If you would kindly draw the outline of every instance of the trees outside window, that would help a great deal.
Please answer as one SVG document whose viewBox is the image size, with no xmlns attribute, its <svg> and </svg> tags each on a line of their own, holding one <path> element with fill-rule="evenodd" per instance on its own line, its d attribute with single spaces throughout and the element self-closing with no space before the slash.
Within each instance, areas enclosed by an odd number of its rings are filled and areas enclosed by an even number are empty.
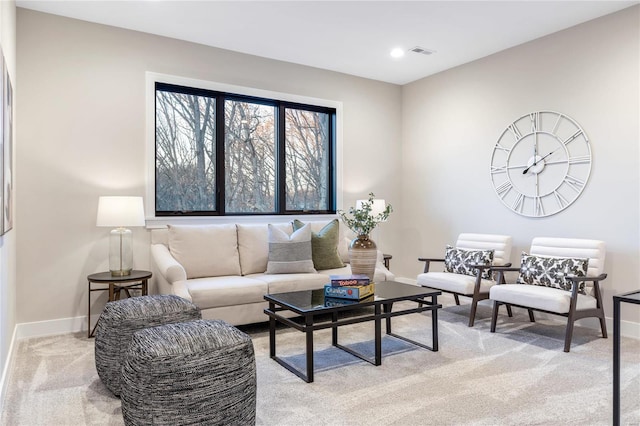
<svg viewBox="0 0 640 426">
<path fill-rule="evenodd" d="M 156 83 L 155 124 L 156 183 L 155 192 L 156 215 L 209 215 L 335 213 L 335 109 L 310 105 L 295 104 L 273 99 L 264 99 L 160 83 Z"/>
</svg>

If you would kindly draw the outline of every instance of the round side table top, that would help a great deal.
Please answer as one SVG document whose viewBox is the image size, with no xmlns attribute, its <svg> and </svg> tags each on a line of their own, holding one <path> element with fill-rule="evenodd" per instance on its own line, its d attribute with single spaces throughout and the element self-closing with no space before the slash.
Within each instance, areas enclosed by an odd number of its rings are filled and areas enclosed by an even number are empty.
<svg viewBox="0 0 640 426">
<path fill-rule="evenodd" d="M 101 272 L 88 275 L 87 280 L 93 282 L 99 282 L 110 283 L 136 281 L 145 280 L 151 278 L 152 274 L 150 271 L 138 270 L 132 270 L 130 274 L 125 276 L 112 276 L 110 272 Z"/>
</svg>

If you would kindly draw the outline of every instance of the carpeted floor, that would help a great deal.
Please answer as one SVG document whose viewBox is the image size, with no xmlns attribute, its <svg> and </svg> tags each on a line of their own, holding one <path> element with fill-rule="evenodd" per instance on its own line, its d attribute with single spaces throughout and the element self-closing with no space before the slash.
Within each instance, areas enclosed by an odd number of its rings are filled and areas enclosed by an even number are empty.
<svg viewBox="0 0 640 426">
<path fill-rule="evenodd" d="M 439 312 L 440 350 L 434 353 L 386 335 L 383 341 L 383 362 L 376 367 L 331 346 L 330 329 L 315 334 L 315 383 L 307 384 L 268 357 L 268 332 L 265 324 L 240 327 L 253 338 L 256 355 L 258 386 L 257 425 L 544 425 L 551 424 L 602 425 L 612 424 L 612 338 L 602 339 L 596 330 L 576 327 L 571 353 L 563 353 L 564 324 L 553 321 L 528 322 L 527 312 L 516 310 L 514 319 L 501 318 L 496 334 L 489 333 L 490 308 L 481 305 L 475 328 L 467 328 L 468 305 L 452 306 L 452 300 L 442 297 L 445 308 Z M 93 340 L 78 333 L 19 341 L 14 367 L 9 378 L 9 389 L 0 421 L 1 425 L 123 425 L 119 399 L 112 396 L 99 380 L 94 365 Z M 640 425 L 640 340 L 624 338 L 622 345 L 622 424 Z M 424 313 L 394 318 L 394 331 L 430 344 L 430 317 Z M 340 342 L 373 355 L 373 322 L 346 326 L 340 329 Z M 303 367 L 305 339 L 302 333 L 281 328 L 278 333 L 278 354 Z"/>
</svg>

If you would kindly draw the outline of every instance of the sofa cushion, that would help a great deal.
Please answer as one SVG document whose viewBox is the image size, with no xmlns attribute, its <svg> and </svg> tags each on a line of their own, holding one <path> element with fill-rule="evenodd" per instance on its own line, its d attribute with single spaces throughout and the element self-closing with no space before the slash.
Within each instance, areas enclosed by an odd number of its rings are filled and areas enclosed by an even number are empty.
<svg viewBox="0 0 640 426">
<path fill-rule="evenodd" d="M 269 249 L 268 240 L 268 228 L 267 224 L 237 224 L 238 245 L 242 275 L 246 275 L 266 272 L 267 266 Z M 292 226 L 290 222 L 274 224 L 271 225 L 288 233 L 292 232 Z"/>
<path fill-rule="evenodd" d="M 313 266 L 311 244 L 311 226 L 308 224 L 290 234 L 290 235 L 269 223 L 268 228 L 268 233 L 269 253 L 266 274 L 316 273 L 316 271 Z"/>
<path fill-rule="evenodd" d="M 320 270 L 336 268 L 340 268 L 345 265 L 342 261 L 338 252 L 339 234 L 339 221 L 334 219 L 317 231 L 314 231 L 312 224 L 312 235 L 311 239 L 312 251 L 312 258 L 315 269 Z M 293 222 L 293 229 L 298 230 L 306 224 L 296 219 Z"/>
<path fill-rule="evenodd" d="M 446 247 L 444 261 L 446 272 L 464 275 L 477 276 L 477 269 L 470 265 L 475 264 L 488 266 L 492 264 L 494 252 L 493 250 L 472 250 L 460 249 L 447 245 Z M 491 279 L 491 273 L 489 269 L 482 270 L 482 279 Z"/>
<path fill-rule="evenodd" d="M 169 225 L 169 233 L 168 237 L 169 249 L 172 255 L 185 269 L 188 279 L 194 278 L 233 275 L 240 275 L 240 263 L 237 242 L 236 224 L 226 224 L 224 225 L 203 225 L 199 226 L 179 225 Z"/>
<path fill-rule="evenodd" d="M 206 309 L 227 306 L 243 305 L 251 303 L 264 301 L 264 296 L 268 291 L 268 287 L 266 283 L 262 281 L 240 276 L 228 276 L 224 277 L 215 277 L 192 279 L 175 283 L 179 287 L 184 286 L 189 294 L 191 300 L 199 309 Z"/>
<path fill-rule="evenodd" d="M 550 287 L 564 290 L 571 291 L 572 287 L 572 281 L 566 279 L 566 275 L 585 276 L 587 271 L 589 259 L 583 258 L 566 258 L 542 256 L 533 256 L 523 252 L 521 259 L 520 272 L 517 281 L 518 284 L 526 284 Z M 579 292 L 584 293 L 585 282 L 579 283 Z"/>
<path fill-rule="evenodd" d="M 268 287 L 269 294 L 296 291 L 319 289 L 329 282 L 329 276 L 322 274 L 311 274 L 298 273 L 294 274 L 269 274 L 251 275 L 250 278 L 262 281 L 266 283 Z"/>
<path fill-rule="evenodd" d="M 493 285 L 490 291 L 490 299 L 509 304 L 519 305 L 561 314 L 565 314 L 569 312 L 571 297 L 571 293 L 569 292 L 550 287 L 532 285 L 510 284 Z M 578 294 L 576 310 L 594 309 L 597 305 L 596 299 L 590 295 L 582 294 Z"/>
</svg>

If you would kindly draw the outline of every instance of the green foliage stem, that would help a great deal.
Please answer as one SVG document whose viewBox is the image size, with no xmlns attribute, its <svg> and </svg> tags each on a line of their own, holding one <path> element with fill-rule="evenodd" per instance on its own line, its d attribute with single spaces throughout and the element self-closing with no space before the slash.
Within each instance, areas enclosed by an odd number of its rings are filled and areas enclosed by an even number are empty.
<svg viewBox="0 0 640 426">
<path fill-rule="evenodd" d="M 344 210 L 338 210 L 338 213 L 346 226 L 358 235 L 369 235 L 379 222 L 385 221 L 393 210 L 391 205 L 387 204 L 384 211 L 375 216 L 371 216 L 371 212 L 375 195 L 370 192 L 368 201 L 363 203 L 360 209 L 357 209 L 353 207 L 350 208 L 348 213 L 351 217 L 346 214 Z"/>
</svg>

